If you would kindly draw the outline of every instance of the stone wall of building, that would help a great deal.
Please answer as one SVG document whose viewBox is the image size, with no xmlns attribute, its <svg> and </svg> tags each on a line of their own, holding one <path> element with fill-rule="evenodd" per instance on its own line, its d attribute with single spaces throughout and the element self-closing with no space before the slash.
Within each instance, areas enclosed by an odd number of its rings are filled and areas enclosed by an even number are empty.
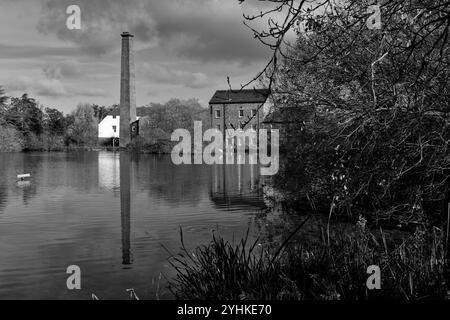
<svg viewBox="0 0 450 320">
<path fill-rule="evenodd" d="M 263 108 L 259 108 L 261 104 L 259 103 L 248 103 L 242 104 L 211 104 L 210 107 L 211 124 L 211 128 L 216 128 L 223 132 L 224 132 L 224 129 L 237 129 L 241 127 L 241 124 L 245 124 L 249 121 L 247 125 L 242 129 L 246 130 L 252 127 L 257 130 L 262 122 L 265 116 Z M 252 110 L 256 111 L 256 116 L 249 120 L 252 116 Z M 217 118 L 216 111 L 220 111 L 220 116 Z M 238 110 L 242 110 L 243 116 L 240 116 L 240 111 Z"/>
</svg>

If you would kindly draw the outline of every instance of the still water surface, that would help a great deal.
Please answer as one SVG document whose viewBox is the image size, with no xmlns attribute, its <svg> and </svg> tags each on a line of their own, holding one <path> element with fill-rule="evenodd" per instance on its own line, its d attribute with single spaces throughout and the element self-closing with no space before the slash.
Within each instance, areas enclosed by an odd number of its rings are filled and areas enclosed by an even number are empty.
<svg viewBox="0 0 450 320">
<path fill-rule="evenodd" d="M 141 299 L 172 298 L 166 287 L 166 278 L 174 275 L 167 262 L 168 254 L 164 246 L 176 254 L 180 246 L 179 227 L 183 228 L 185 242 L 189 248 L 210 241 L 213 231 L 230 240 L 241 238 L 254 223 L 256 215 L 264 209 L 264 203 L 260 188 L 259 168 L 254 165 L 173 165 L 169 156 L 133 155 L 108 152 L 88 152 L 84 153 L 30 153 L 0 154 L 0 299 L 90 299 L 93 292 L 101 299 L 127 299 L 126 289 L 134 288 Z M 82 271 L 82 291 L 68 291 L 66 285 L 66 268 L 70 265 L 79 265 Z M 31 173 L 32 177 L 30 183 L 18 183 L 15 176 L 22 173 Z"/>
</svg>

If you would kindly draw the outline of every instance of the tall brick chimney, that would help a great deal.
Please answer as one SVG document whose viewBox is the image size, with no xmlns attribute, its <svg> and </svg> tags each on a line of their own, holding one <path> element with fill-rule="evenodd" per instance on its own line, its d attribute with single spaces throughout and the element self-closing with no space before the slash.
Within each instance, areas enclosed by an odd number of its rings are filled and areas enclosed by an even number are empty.
<svg viewBox="0 0 450 320">
<path fill-rule="evenodd" d="M 136 120 L 135 82 L 134 54 L 133 47 L 133 38 L 134 36 L 127 32 L 121 34 L 122 40 L 121 69 L 120 101 L 120 147 L 126 147 L 131 141 L 130 124 Z"/>
</svg>

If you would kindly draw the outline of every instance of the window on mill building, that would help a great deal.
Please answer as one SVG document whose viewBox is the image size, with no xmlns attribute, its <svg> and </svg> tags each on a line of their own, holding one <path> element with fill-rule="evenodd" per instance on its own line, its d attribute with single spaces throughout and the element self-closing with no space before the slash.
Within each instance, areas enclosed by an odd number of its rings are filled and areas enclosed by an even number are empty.
<svg viewBox="0 0 450 320">
<path fill-rule="evenodd" d="M 220 110 L 215 110 L 215 116 L 216 118 L 220 118 Z"/>
<path fill-rule="evenodd" d="M 239 116 L 240 118 L 244 117 L 244 111 L 245 110 L 241 109 L 239 111 Z"/>
</svg>

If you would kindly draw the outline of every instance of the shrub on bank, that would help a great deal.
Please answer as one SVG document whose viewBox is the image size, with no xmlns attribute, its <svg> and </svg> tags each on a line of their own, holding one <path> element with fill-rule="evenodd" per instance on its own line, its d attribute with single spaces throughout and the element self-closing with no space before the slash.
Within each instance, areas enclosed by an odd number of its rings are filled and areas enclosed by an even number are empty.
<svg viewBox="0 0 450 320">
<path fill-rule="evenodd" d="M 64 138 L 63 136 L 53 135 L 45 135 L 44 137 L 45 149 L 48 151 L 64 151 L 66 148 Z"/>
<path fill-rule="evenodd" d="M 168 154 L 172 151 L 173 144 L 170 140 L 157 140 L 149 141 L 148 139 L 138 136 L 132 140 L 132 141 L 127 147 L 130 151 L 140 153 L 164 154 Z"/>
<path fill-rule="evenodd" d="M 29 133 L 24 136 L 24 140 L 23 149 L 25 151 L 63 151 L 67 149 L 65 144 L 64 137 L 56 135 L 46 134 L 37 135 L 33 133 Z"/>
<path fill-rule="evenodd" d="M 45 151 L 46 149 L 45 142 L 43 137 L 39 135 L 39 136 L 33 133 L 29 133 L 24 135 L 24 151 Z"/>
<path fill-rule="evenodd" d="M 0 152 L 17 152 L 22 150 L 23 145 L 23 140 L 20 134 L 14 127 L 6 125 L 1 125 L 0 128 Z"/>
</svg>

